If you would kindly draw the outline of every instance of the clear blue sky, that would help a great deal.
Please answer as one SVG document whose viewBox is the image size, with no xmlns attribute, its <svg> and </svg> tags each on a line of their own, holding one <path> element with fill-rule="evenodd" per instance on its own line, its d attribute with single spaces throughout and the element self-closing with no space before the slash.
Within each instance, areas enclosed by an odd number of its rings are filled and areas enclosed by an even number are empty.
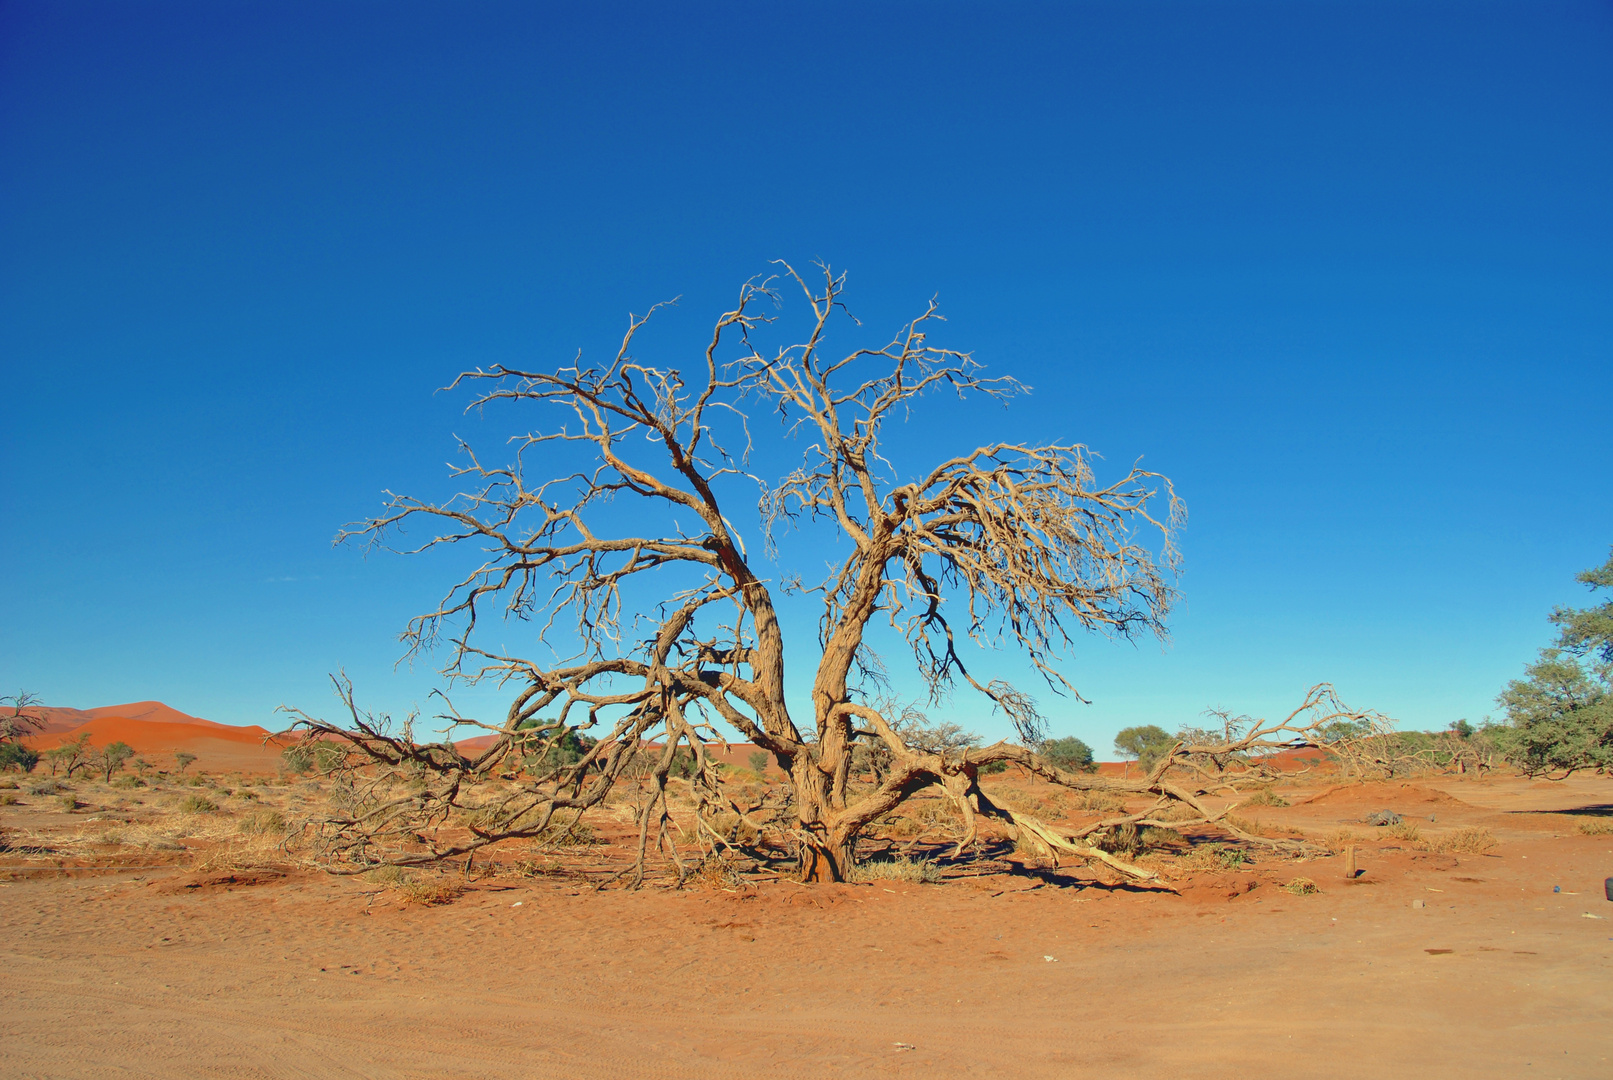
<svg viewBox="0 0 1613 1080">
<path fill-rule="evenodd" d="M 469 364 L 555 363 L 612 349 L 628 312 L 682 294 L 653 341 L 662 358 L 691 355 L 710 319 L 769 258 L 825 259 L 849 271 L 855 312 L 888 330 L 937 292 L 948 316 L 947 342 L 1036 388 L 1009 411 L 939 412 L 905 437 L 916 455 L 998 436 L 1079 439 L 1120 469 L 1136 457 L 1173 478 L 1189 507 L 1183 597 L 1170 646 L 1082 641 L 1065 667 L 1092 705 L 1043 700 L 1056 728 L 1105 749 L 1118 726 L 1193 722 L 1206 705 L 1272 713 L 1318 681 L 1420 728 L 1481 716 L 1548 635 L 1547 610 L 1583 597 L 1571 574 L 1604 559 L 1613 540 L 1613 425 L 1613 7 L 1599 3 L 829 4 L 782 15 L 771 5 L 69 3 L 0 4 L 0 506 L 0 683 L 80 707 L 152 697 L 221 722 L 269 724 L 279 702 L 326 708 L 325 673 L 345 666 L 367 702 L 397 712 L 426 697 L 429 671 L 393 668 L 403 620 L 435 599 L 451 566 L 331 549 L 337 527 L 377 508 L 383 487 L 440 496 L 455 431 L 491 447 L 505 431 L 433 391 Z M 993 736 L 1008 728 L 960 698 L 957 716 Z"/>
</svg>

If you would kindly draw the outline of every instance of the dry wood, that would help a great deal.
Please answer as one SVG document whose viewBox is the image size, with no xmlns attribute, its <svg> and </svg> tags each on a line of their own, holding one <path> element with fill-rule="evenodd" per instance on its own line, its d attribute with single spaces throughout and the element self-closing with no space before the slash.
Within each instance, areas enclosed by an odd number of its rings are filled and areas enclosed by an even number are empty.
<svg viewBox="0 0 1613 1080">
<path fill-rule="evenodd" d="M 783 264 L 779 277 L 749 281 L 715 326 L 699 360 L 683 368 L 649 366 L 631 352 L 650 315 L 632 318 L 618 352 L 604 367 L 470 370 L 453 383 L 477 389 L 470 407 L 508 406 L 531 412 L 538 426 L 515 439 L 509 463 L 489 466 L 468 446 L 455 476 L 470 486 L 443 503 L 391 495 L 385 514 L 351 525 L 341 538 L 389 547 L 408 525 L 424 525 L 426 539 L 402 550 L 476 546 L 485 556 L 403 634 L 411 653 L 443 648 L 450 681 L 500 680 L 517 688 L 504 719 L 487 724 L 446 708 L 453 730 L 496 734 L 493 745 L 474 756 L 360 710 L 344 677 L 336 681 L 348 716 L 336 724 L 291 709 L 304 732 L 341 751 L 346 812 L 315 824 L 321 852 L 332 869 L 444 860 L 507 838 L 540 838 L 603 803 L 626 777 L 642 784 L 635 885 L 653 849 L 685 876 L 668 805 L 669 783 L 694 805 L 699 856 L 744 845 L 710 823 L 721 814 L 793 848 L 803 880 L 844 880 L 858 835 L 920 790 L 941 788 L 961 818 L 965 851 L 982 816 L 996 818 L 1048 852 L 1099 862 L 1139 880 L 1156 876 L 1090 841 L 1117 826 L 1215 824 L 1256 845 L 1294 845 L 1243 834 L 1203 800 L 1270 780 L 1272 754 L 1319 742 L 1322 725 L 1354 714 L 1321 686 L 1280 723 L 1226 717 L 1218 737 L 1181 741 L 1143 778 L 1120 780 L 1064 773 L 1031 752 L 1045 734 L 1034 698 L 1006 682 L 976 674 L 959 653 L 962 641 L 1017 651 L 1056 691 L 1079 697 L 1056 660 L 1077 632 L 1164 635 L 1178 560 L 1174 537 L 1185 513 L 1165 477 L 1136 468 L 1101 484 L 1081 445 L 996 442 L 907 474 L 881 456 L 881 432 L 930 391 L 1004 401 L 1025 389 L 1011 378 L 987 378 L 970 355 L 929 344 L 934 304 L 883 345 L 830 355 L 824 344 L 843 305 L 844 278 L 823 267 L 813 282 Z M 820 597 L 820 650 L 803 724 L 786 699 L 785 642 L 775 605 L 780 583 L 754 567 L 728 506 L 748 484 L 760 486 L 760 530 L 769 556 L 785 529 L 826 527 L 840 555 L 815 585 L 786 576 L 782 589 Z M 882 669 L 867 637 L 877 628 L 907 649 L 935 704 L 956 687 L 981 694 L 1011 719 L 1020 742 L 942 751 L 913 746 L 878 694 Z M 1070 832 L 996 805 L 978 786 L 982 768 L 1011 761 L 1060 786 L 1136 795 L 1150 806 Z M 768 753 L 788 778 L 788 803 L 738 804 L 705 753 L 721 722 Z M 809 446 L 801 465 L 772 487 L 748 473 L 753 422 L 770 411 Z M 781 283 L 798 289 L 811 313 L 799 340 L 764 352 L 758 343 Z M 511 619 L 536 621 L 541 642 L 570 658 L 550 664 L 487 647 L 479 630 Z M 889 765 L 870 790 L 850 784 L 855 748 L 873 743 L 888 752 Z M 574 759 L 565 752 L 580 732 L 598 738 Z M 1179 803 L 1193 814 L 1167 822 L 1155 815 Z"/>
</svg>

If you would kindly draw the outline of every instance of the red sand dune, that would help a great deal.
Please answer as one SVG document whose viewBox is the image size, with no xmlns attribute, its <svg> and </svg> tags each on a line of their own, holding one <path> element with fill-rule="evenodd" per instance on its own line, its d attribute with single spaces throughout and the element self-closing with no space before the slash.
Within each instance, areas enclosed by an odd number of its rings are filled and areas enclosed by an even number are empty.
<svg viewBox="0 0 1613 1080">
<path fill-rule="evenodd" d="M 180 750 L 197 756 L 196 768 L 207 771 L 273 772 L 279 768 L 281 751 L 289 740 L 279 737 L 271 739 L 265 727 L 225 725 L 190 716 L 158 702 L 141 702 L 126 706 L 110 706 L 89 710 L 49 709 L 50 721 L 43 731 L 26 740 L 37 750 L 48 750 L 71 738 L 88 733 L 90 746 L 99 748 L 120 740 L 144 757 L 158 759 L 154 764 L 165 765 L 161 758 Z"/>
</svg>

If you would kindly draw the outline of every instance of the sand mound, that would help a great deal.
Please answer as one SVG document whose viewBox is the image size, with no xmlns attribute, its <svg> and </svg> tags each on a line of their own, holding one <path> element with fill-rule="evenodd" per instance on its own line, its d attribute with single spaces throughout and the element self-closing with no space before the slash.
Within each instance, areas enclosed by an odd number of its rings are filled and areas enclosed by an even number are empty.
<svg viewBox="0 0 1613 1080">
<path fill-rule="evenodd" d="M 1310 805 L 1394 807 L 1404 805 L 1423 805 L 1434 804 L 1469 805 L 1442 791 L 1415 783 L 1387 781 L 1339 785 L 1332 787 L 1296 805 Z"/>
</svg>

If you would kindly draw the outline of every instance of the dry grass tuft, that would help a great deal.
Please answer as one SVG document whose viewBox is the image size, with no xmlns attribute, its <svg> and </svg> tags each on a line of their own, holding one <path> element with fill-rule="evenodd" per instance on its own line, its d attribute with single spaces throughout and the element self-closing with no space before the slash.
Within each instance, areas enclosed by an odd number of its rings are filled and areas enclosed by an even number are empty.
<svg viewBox="0 0 1613 1080">
<path fill-rule="evenodd" d="M 1287 892 L 1297 896 L 1318 894 L 1321 890 L 1311 878 L 1295 877 L 1281 887 Z"/>
<path fill-rule="evenodd" d="M 1211 870 L 1231 870 L 1241 868 L 1247 861 L 1247 854 L 1241 849 L 1210 843 L 1195 846 L 1189 853 L 1176 861 L 1176 865 L 1185 868 Z"/>
<path fill-rule="evenodd" d="M 1577 826 L 1577 831 L 1584 835 L 1604 835 L 1613 834 L 1613 821 L 1605 820 L 1592 820 L 1580 822 Z"/>
<path fill-rule="evenodd" d="M 465 887 L 461 882 L 448 878 L 439 877 L 425 880 L 403 880 L 396 888 L 406 904 L 438 905 L 450 903 L 465 893 Z"/>
<path fill-rule="evenodd" d="M 852 866 L 849 877 L 852 882 L 865 883 L 877 881 L 896 881 L 925 884 L 940 882 L 940 873 L 931 861 L 900 857 L 876 857 Z"/>
<path fill-rule="evenodd" d="M 1484 854 L 1500 844 L 1487 827 L 1464 827 L 1426 841 L 1428 850 L 1443 853 Z"/>
<path fill-rule="evenodd" d="M 1244 805 L 1267 806 L 1275 808 L 1287 807 L 1291 805 L 1289 801 L 1276 793 L 1269 785 L 1255 792 L 1244 800 Z"/>
<path fill-rule="evenodd" d="M 287 831 L 287 824 L 283 815 L 278 811 L 266 807 L 254 810 L 241 818 L 238 824 L 238 830 L 242 835 L 251 836 L 280 835 Z"/>
<path fill-rule="evenodd" d="M 1385 834 L 1392 838 L 1413 843 L 1420 842 L 1422 838 L 1419 826 L 1403 820 L 1399 823 L 1385 827 Z"/>
<path fill-rule="evenodd" d="M 182 814 L 192 814 L 211 813 L 217 811 L 218 806 L 205 796 L 193 793 L 185 796 L 176 804 L 176 811 Z"/>
</svg>

